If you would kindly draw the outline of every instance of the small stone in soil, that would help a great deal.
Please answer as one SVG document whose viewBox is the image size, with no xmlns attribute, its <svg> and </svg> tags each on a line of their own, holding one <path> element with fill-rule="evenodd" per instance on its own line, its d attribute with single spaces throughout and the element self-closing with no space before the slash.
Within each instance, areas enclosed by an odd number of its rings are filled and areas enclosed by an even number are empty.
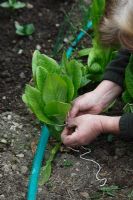
<svg viewBox="0 0 133 200">
<path fill-rule="evenodd" d="M 17 154 L 16 157 L 23 158 L 24 156 L 24 154 L 20 153 L 22 154 Z"/>
<path fill-rule="evenodd" d="M 80 192 L 80 195 L 85 198 L 88 199 L 89 199 L 89 194 L 86 192 Z"/>
<path fill-rule="evenodd" d="M 3 139 L 1 139 L 0 142 L 4 144 L 7 144 L 7 140 Z"/>
<path fill-rule="evenodd" d="M 26 166 L 22 166 L 21 169 L 22 174 L 27 174 L 25 173 L 29 170 L 28 169 Z"/>
<path fill-rule="evenodd" d="M 36 44 L 36 49 L 39 50 L 41 50 L 41 46 L 38 44 L 37 46 Z"/>
<path fill-rule="evenodd" d="M 26 6 L 28 9 L 32 9 L 34 6 L 32 4 L 28 3 L 27 2 Z"/>
<path fill-rule="evenodd" d="M 18 53 L 19 55 L 23 53 L 23 49 L 19 49 Z"/>
<path fill-rule="evenodd" d="M 19 76 L 20 76 L 21 79 L 25 79 L 26 77 L 24 73 L 25 72 L 21 72 Z"/>
</svg>

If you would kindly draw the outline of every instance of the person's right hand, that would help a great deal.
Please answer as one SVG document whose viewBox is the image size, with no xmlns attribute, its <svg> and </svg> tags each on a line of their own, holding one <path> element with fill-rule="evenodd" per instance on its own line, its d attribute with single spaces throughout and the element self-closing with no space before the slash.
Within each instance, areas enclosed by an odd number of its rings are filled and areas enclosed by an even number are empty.
<svg viewBox="0 0 133 200">
<path fill-rule="evenodd" d="M 122 90 L 120 86 L 115 83 L 112 82 L 107 80 L 103 80 L 98 87 L 93 91 L 80 96 L 73 101 L 72 103 L 72 107 L 69 113 L 68 118 L 73 118 L 77 116 L 79 116 L 83 114 L 98 114 L 102 112 L 116 97 L 120 94 Z"/>
<path fill-rule="evenodd" d="M 94 91 L 86 93 L 85 94 L 80 96 L 73 101 L 72 104 L 72 108 L 69 113 L 69 117 L 73 117 L 71 118 L 85 114 L 98 114 L 103 111 L 102 110 L 103 108 L 101 103 L 100 102 L 100 98 L 99 94 L 98 94 Z"/>
</svg>

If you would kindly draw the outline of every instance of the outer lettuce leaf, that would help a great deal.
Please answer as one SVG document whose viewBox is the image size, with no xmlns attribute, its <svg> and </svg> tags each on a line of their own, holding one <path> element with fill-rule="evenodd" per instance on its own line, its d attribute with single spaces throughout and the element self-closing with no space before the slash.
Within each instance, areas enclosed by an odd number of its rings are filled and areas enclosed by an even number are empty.
<svg viewBox="0 0 133 200">
<path fill-rule="evenodd" d="M 37 50 L 36 50 L 33 55 L 32 62 L 32 67 L 33 79 L 36 80 L 35 76 L 36 74 L 36 70 L 38 66 L 40 66 L 44 68 L 49 72 L 53 72 L 52 73 L 56 72 L 60 72 L 60 67 L 57 62 L 53 59 L 49 57 L 46 55 L 42 54 Z"/>
<path fill-rule="evenodd" d="M 46 104 L 50 102 L 55 100 L 56 101 L 66 102 L 67 100 L 67 86 L 66 82 L 62 79 L 60 75 L 52 73 L 48 73 L 47 78 L 46 76 L 45 84 L 44 84 L 42 96 L 43 100 Z"/>
<path fill-rule="evenodd" d="M 48 124 L 53 124 L 53 122 L 48 119 L 44 112 L 44 104 L 41 97 L 41 93 L 37 89 L 32 87 L 33 86 L 27 85 L 26 84 L 25 95 L 23 97 L 24 102 L 25 102 L 40 121 L 45 123 Z"/>
<path fill-rule="evenodd" d="M 45 108 L 44 110 L 46 114 L 47 112 L 47 116 L 59 116 L 64 119 L 62 120 L 64 121 L 67 114 L 71 107 L 71 106 L 70 104 L 57 101 L 52 101 L 48 103 L 45 107 Z"/>
</svg>

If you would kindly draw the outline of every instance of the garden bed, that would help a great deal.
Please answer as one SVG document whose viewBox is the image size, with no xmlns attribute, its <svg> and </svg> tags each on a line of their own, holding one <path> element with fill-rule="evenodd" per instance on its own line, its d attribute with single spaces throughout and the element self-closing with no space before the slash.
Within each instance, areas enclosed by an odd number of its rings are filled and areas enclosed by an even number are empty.
<svg viewBox="0 0 133 200">
<path fill-rule="evenodd" d="M 37 48 L 46 54 L 51 55 L 59 31 L 63 20 L 64 20 L 64 11 L 69 12 L 70 8 L 75 5 L 75 1 L 70 1 L 56 0 L 56 4 L 54 0 L 47 1 L 41 0 L 33 1 L 29 0 L 30 5 L 26 8 L 18 11 L 11 11 L 0 8 L 0 30 L 1 34 L 0 39 L 0 67 L 1 71 L 0 76 L 0 130 L 0 200 L 25 200 L 26 196 L 28 179 L 35 150 L 36 144 L 38 140 L 40 131 L 39 126 L 35 119 L 27 110 L 21 99 L 25 84 L 31 79 L 31 60 L 33 51 Z M 100 137 L 88 147 L 93 151 L 86 157 L 97 161 L 102 167 L 100 177 L 102 178 L 106 177 L 108 180 L 106 186 L 109 186 L 108 191 L 101 191 L 100 186 L 101 182 L 96 180 L 95 175 L 97 171 L 96 165 L 91 162 L 80 159 L 80 154 L 68 149 L 64 149 L 60 152 L 58 154 L 53 164 L 53 170 L 52 175 L 48 183 L 44 186 L 39 188 L 39 192 L 38 199 L 41 200 L 66 200 L 99 199 L 106 200 L 113 199 L 117 200 L 122 199 L 122 200 L 133 199 L 133 194 L 130 195 L 133 188 L 133 155 L 132 141 L 124 141 L 114 138 L 112 142 L 107 142 L 107 137 Z M 14 21 L 18 21 L 21 23 L 34 23 L 36 30 L 33 36 L 21 38 L 15 34 Z M 122 108 L 121 103 L 118 102 L 111 114 L 117 115 L 122 113 Z M 112 185 L 118 187 L 115 192 L 111 187 Z M 78 14 L 75 9 L 75 19 Z M 88 44 L 88 37 L 85 42 Z"/>
</svg>

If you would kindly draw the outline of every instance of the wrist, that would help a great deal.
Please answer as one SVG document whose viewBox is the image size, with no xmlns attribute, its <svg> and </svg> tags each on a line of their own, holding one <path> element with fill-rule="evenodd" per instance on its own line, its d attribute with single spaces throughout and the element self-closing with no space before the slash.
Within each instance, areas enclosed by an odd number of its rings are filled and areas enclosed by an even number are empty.
<svg viewBox="0 0 133 200">
<path fill-rule="evenodd" d="M 102 109 L 105 109 L 118 95 L 122 92 L 122 88 L 120 86 L 113 82 L 111 81 L 105 80 L 101 82 L 94 91 L 96 95 L 97 95 L 99 99 L 99 103 Z"/>
<path fill-rule="evenodd" d="M 106 116 L 100 116 L 101 125 L 102 129 L 102 133 L 112 133 L 118 135 L 120 132 L 120 125 L 119 127 L 120 119 L 122 117 L 118 116 L 114 117 Z"/>
</svg>

